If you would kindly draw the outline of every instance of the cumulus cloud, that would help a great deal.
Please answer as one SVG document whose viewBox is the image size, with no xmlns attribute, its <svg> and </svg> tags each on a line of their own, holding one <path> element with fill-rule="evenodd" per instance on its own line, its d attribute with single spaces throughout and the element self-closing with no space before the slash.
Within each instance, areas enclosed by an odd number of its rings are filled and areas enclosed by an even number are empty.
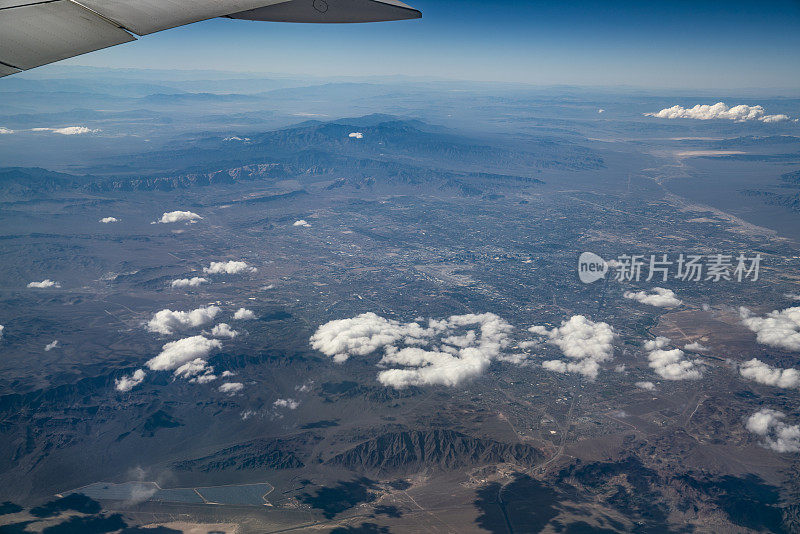
<svg viewBox="0 0 800 534">
<path fill-rule="evenodd" d="M 400 322 L 383 318 L 372 312 L 368 312 L 352 318 L 331 321 L 319 327 L 310 339 L 311 347 L 331 357 L 338 363 L 344 362 L 351 356 L 363 356 L 373 353 L 378 349 L 393 344 L 403 338 L 409 336 L 420 338 L 427 337 L 425 329 L 416 323 L 401 324 Z"/>
<path fill-rule="evenodd" d="M 53 128 L 48 128 L 44 127 L 36 128 L 32 128 L 31 131 L 38 132 L 49 132 L 58 134 L 63 135 L 79 135 L 93 133 L 98 133 L 102 130 L 98 129 L 91 129 L 87 127 L 81 126 L 67 126 L 69 127 Z"/>
<path fill-rule="evenodd" d="M 611 326 L 604 322 L 595 322 L 581 315 L 575 315 L 568 320 L 562 321 L 561 326 L 549 330 L 542 326 L 532 326 L 529 331 L 544 338 L 548 343 L 557 346 L 569 360 L 550 360 L 542 363 L 543 368 L 552 371 L 564 373 L 578 373 L 590 379 L 595 379 L 599 372 L 600 363 L 611 359 L 613 355 L 613 342 L 616 334 Z"/>
<path fill-rule="evenodd" d="M 4 325 L 0 325 L 0 341 L 3 337 L 5 328 Z"/>
<path fill-rule="evenodd" d="M 16 132 L 14 130 L 2 127 L 0 127 L 0 135 L 4 135 L 13 134 Z"/>
<path fill-rule="evenodd" d="M 562 373 L 566 373 L 571 370 L 575 372 L 580 372 L 577 367 L 569 368 L 567 362 L 560 360 L 550 360 L 542 362 L 542 367 L 547 370 Z M 597 371 L 595 370 L 593 374 L 593 378 L 597 376 Z"/>
<path fill-rule="evenodd" d="M 99 220 L 100 221 L 98 222 L 106 224 L 111 223 L 115 223 L 119 221 L 120 220 L 114 217 L 105 217 Z"/>
<path fill-rule="evenodd" d="M 221 337 L 232 338 L 236 337 L 239 333 L 231 328 L 227 323 L 221 323 L 214 326 L 211 331 L 211 335 L 215 337 Z"/>
<path fill-rule="evenodd" d="M 128 376 L 127 375 L 115 380 L 115 389 L 120 392 L 127 392 L 142 383 L 146 375 L 145 371 L 141 369 L 137 369 L 132 375 Z"/>
<path fill-rule="evenodd" d="M 309 227 L 311 226 L 306 220 L 302 219 L 300 220 L 298 220 L 293 223 L 293 226 L 298 227 Z"/>
<path fill-rule="evenodd" d="M 774 123 L 787 121 L 791 118 L 787 115 L 783 114 L 777 114 L 773 115 L 762 116 L 759 120 L 765 123 Z M 795 121 L 796 123 L 796 118 Z"/>
<path fill-rule="evenodd" d="M 55 340 L 48 344 L 44 347 L 44 351 L 48 352 L 54 349 L 59 347 L 59 340 Z"/>
<path fill-rule="evenodd" d="M 274 402 L 273 406 L 277 408 L 286 408 L 291 410 L 295 410 L 299 407 L 300 403 L 299 401 L 289 398 L 285 399 L 279 399 Z"/>
<path fill-rule="evenodd" d="M 599 114 L 601 114 L 605 112 L 605 109 L 601 109 L 603 108 L 597 110 L 598 115 Z"/>
<path fill-rule="evenodd" d="M 147 324 L 146 327 L 149 331 L 166 335 L 170 335 L 176 331 L 194 327 L 198 327 L 211 322 L 220 311 L 220 308 L 212 305 L 207 307 L 199 308 L 187 312 L 183 311 L 176 311 L 165 309 L 157 312 Z"/>
<path fill-rule="evenodd" d="M 189 382 L 195 383 L 202 384 L 210 382 L 216 380 L 217 376 L 213 372 L 213 367 L 207 367 L 204 374 L 191 378 Z"/>
<path fill-rule="evenodd" d="M 181 366 L 198 358 L 207 358 L 210 353 L 216 349 L 220 349 L 222 346 L 221 341 L 209 339 L 201 335 L 189 337 L 167 343 L 162 347 L 162 351 L 155 357 L 148 361 L 145 365 L 150 369 L 155 371 L 162 370 L 174 370 Z"/>
<path fill-rule="evenodd" d="M 634 385 L 638 388 L 649 391 L 653 391 L 657 388 L 656 387 L 654 383 L 649 381 L 642 381 L 634 383 L 636 384 Z"/>
<path fill-rule="evenodd" d="M 196 287 L 209 281 L 205 278 L 201 277 L 193 277 L 191 278 L 178 279 L 171 281 L 171 288 L 177 288 Z"/>
<path fill-rule="evenodd" d="M 494 359 L 498 359 L 505 348 L 510 344 L 509 334 L 513 327 L 492 313 L 455 315 L 443 320 L 429 319 L 425 327 L 417 322 L 405 323 L 387 319 L 370 312 L 348 319 L 334 320 L 319 327 L 310 340 L 311 346 L 340 363 L 353 356 L 365 356 L 382 349 L 384 354 L 377 364 L 381 367 L 393 367 L 378 373 L 378 380 L 381 384 L 399 389 L 410 386 L 439 385 L 454 386 L 482 374 Z"/>
<path fill-rule="evenodd" d="M 757 341 L 762 344 L 790 351 L 800 351 L 800 307 L 794 307 L 770 312 L 764 317 L 755 317 L 748 308 L 740 307 L 740 315 L 744 325 L 757 334 Z"/>
<path fill-rule="evenodd" d="M 166 224 L 170 223 L 183 222 L 193 223 L 204 218 L 195 213 L 190 211 L 173 211 L 171 212 L 165 212 L 159 220 L 155 221 L 155 223 Z"/>
<path fill-rule="evenodd" d="M 235 312 L 233 316 L 234 320 L 251 320 L 256 319 L 256 314 L 251 310 L 242 307 Z"/>
<path fill-rule="evenodd" d="M 79 135 L 91 133 L 98 133 L 102 130 L 98 129 L 91 129 L 86 127 L 80 126 L 72 126 L 70 127 L 54 128 L 49 131 L 62 135 Z"/>
<path fill-rule="evenodd" d="M 651 351 L 664 348 L 670 343 L 670 339 L 662 336 L 659 336 L 654 339 L 644 342 L 643 346 L 646 351 Z"/>
<path fill-rule="evenodd" d="M 365 136 L 364 135 L 362 132 L 351 132 L 349 135 L 350 138 L 361 139 Z"/>
<path fill-rule="evenodd" d="M 729 107 L 725 103 L 720 102 L 713 105 L 696 105 L 690 109 L 677 105 L 663 109 L 655 113 L 647 113 L 643 115 L 657 118 L 674 119 L 681 118 L 703 120 L 731 120 L 739 122 L 756 120 L 767 123 L 779 122 L 789 120 L 788 116 L 783 114 L 771 115 L 766 115 L 763 107 L 759 105 L 752 106 L 740 105 Z"/>
<path fill-rule="evenodd" d="M 779 411 L 766 408 L 762 409 L 750 416 L 746 422 L 746 428 L 751 432 L 763 437 L 762 445 L 779 453 L 800 452 L 800 425 L 789 425 L 784 422 L 785 414 Z"/>
<path fill-rule="evenodd" d="M 410 330 L 404 341 L 409 347 L 399 348 L 389 345 L 378 365 L 400 367 L 380 372 L 378 376 L 379 383 L 399 389 L 406 387 L 439 384 L 449 386 L 455 386 L 465 381 L 481 375 L 494 359 L 500 358 L 503 350 L 510 344 L 509 335 L 513 327 L 494 313 L 455 315 L 443 321 L 429 320 L 427 336 L 419 337 L 415 333 L 414 323 L 410 323 Z M 425 337 L 429 338 L 431 342 L 438 339 L 438 343 L 430 343 L 431 351 L 415 345 L 425 345 Z"/>
<path fill-rule="evenodd" d="M 624 298 L 635 300 L 644 304 L 659 307 L 673 307 L 681 305 L 682 301 L 676 297 L 675 293 L 669 289 L 659 287 L 655 287 L 651 290 L 646 290 L 635 292 L 628 291 L 623 294 Z"/>
<path fill-rule="evenodd" d="M 245 261 L 236 261 L 232 260 L 225 262 L 211 262 L 209 266 L 204 268 L 203 271 L 208 274 L 238 274 L 246 272 L 257 272 L 256 268 L 249 266 Z"/>
<path fill-rule="evenodd" d="M 684 359 L 684 352 L 679 349 L 673 349 L 671 350 L 658 350 L 651 352 L 648 356 L 649 364 L 660 377 L 669 380 L 676 380 L 699 379 L 702 375 L 698 367 L 694 362 Z"/>
<path fill-rule="evenodd" d="M 193 382 L 200 383 L 205 383 L 216 379 L 217 377 L 213 374 L 214 368 L 208 365 L 206 360 L 200 357 L 198 357 L 175 368 L 173 373 L 175 377 L 189 379 Z"/>
<path fill-rule="evenodd" d="M 684 346 L 685 351 L 686 350 L 696 352 L 704 352 L 709 350 L 709 349 L 698 342 L 692 342 Z"/>
<path fill-rule="evenodd" d="M 700 360 L 687 360 L 683 351 L 677 348 L 669 350 L 663 349 L 668 345 L 670 340 L 667 338 L 658 336 L 655 340 L 651 340 L 644 343 L 644 349 L 649 352 L 648 356 L 649 366 L 662 378 L 668 380 L 694 380 L 702 377 L 701 364 Z"/>
<path fill-rule="evenodd" d="M 221 385 L 218 389 L 220 392 L 228 394 L 233 395 L 243 390 L 243 383 L 229 382 L 231 383 L 225 383 Z"/>
<path fill-rule="evenodd" d="M 50 287 L 61 288 L 61 283 L 48 279 L 46 279 L 40 282 L 31 282 L 27 284 L 27 288 L 52 288 Z"/>
<path fill-rule="evenodd" d="M 784 388 L 800 388 L 800 371 L 791 368 L 785 369 L 773 367 L 756 358 L 754 358 L 740 365 L 740 374 L 746 378 L 762 384 Z"/>
</svg>

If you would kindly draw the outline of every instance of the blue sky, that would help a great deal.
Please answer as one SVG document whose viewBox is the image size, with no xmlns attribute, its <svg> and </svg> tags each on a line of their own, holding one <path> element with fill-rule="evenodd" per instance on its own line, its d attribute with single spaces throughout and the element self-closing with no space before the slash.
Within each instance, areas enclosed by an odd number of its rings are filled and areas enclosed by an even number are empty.
<svg viewBox="0 0 800 534">
<path fill-rule="evenodd" d="M 661 88 L 800 88 L 800 0 L 765 2 L 655 1 L 493 2 L 438 0 L 410 0 L 410 4 L 423 11 L 423 20 L 357 25 L 324 25 L 284 24 L 217 19 L 146 36 L 136 42 L 69 60 L 67 64 L 115 67 L 205 69 L 328 76 L 396 75 L 543 84 L 622 85 Z"/>
</svg>

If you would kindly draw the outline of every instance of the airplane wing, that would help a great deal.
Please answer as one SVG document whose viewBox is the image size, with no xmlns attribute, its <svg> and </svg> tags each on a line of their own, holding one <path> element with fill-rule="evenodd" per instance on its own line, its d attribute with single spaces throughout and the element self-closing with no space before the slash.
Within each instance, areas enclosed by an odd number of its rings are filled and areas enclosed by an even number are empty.
<svg viewBox="0 0 800 534">
<path fill-rule="evenodd" d="M 0 77 L 89 52 L 135 40 L 139 36 L 216 17 L 225 17 L 258 21 L 324 23 L 372 22 L 420 18 L 422 13 L 397 0 L 79 0 L 0 0 Z"/>
<path fill-rule="evenodd" d="M 293 1 L 280 2 L 227 15 L 231 18 L 261 21 L 317 23 L 351 23 L 374 22 L 420 18 L 422 14 L 417 10 L 397 0 L 291 0 Z"/>
</svg>

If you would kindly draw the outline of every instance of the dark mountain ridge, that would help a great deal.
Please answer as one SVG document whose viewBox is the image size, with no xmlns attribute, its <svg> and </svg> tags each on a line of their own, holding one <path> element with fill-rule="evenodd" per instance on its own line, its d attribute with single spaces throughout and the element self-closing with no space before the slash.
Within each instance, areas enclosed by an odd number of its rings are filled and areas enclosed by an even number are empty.
<svg viewBox="0 0 800 534">
<path fill-rule="evenodd" d="M 455 470 L 467 467 L 503 463 L 513 463 L 527 466 L 535 464 L 544 457 L 539 450 L 529 445 L 505 443 L 489 439 L 470 436 L 455 431 L 442 429 L 410 430 L 387 433 L 366 441 L 327 460 L 326 465 L 342 467 L 361 472 L 394 473 L 409 473 L 426 469 Z"/>
<path fill-rule="evenodd" d="M 73 189 L 97 192 L 122 191 L 161 191 L 253 181 L 278 181 L 292 178 L 302 182 L 332 180 L 339 186 L 371 187 L 377 184 L 412 186 L 432 185 L 438 189 L 453 189 L 465 195 L 493 194 L 499 188 L 543 183 L 535 176 L 548 168 L 574 170 L 597 168 L 603 165 L 602 159 L 587 148 L 560 138 L 531 139 L 523 149 L 489 144 L 416 120 L 403 120 L 383 115 L 369 115 L 361 118 L 326 122 L 308 121 L 292 127 L 248 136 L 205 137 L 173 144 L 165 150 L 110 158 L 107 162 L 88 169 L 92 174 L 78 176 L 37 169 L 12 168 L 0 170 L 0 194 L 11 196 L 29 196 Z"/>
</svg>

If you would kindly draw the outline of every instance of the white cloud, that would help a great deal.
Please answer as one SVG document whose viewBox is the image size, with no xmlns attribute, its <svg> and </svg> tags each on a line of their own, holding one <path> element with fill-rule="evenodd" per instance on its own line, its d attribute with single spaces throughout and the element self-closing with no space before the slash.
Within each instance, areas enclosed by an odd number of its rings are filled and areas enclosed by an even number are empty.
<svg viewBox="0 0 800 534">
<path fill-rule="evenodd" d="M 222 346 L 221 341 L 209 339 L 200 335 L 189 337 L 167 343 L 162 347 L 162 351 L 155 357 L 148 361 L 145 365 L 152 370 L 173 370 L 181 366 L 198 358 L 205 358 L 215 349 L 220 349 Z"/>
<path fill-rule="evenodd" d="M 562 373 L 567 373 L 571 369 L 568 366 L 567 362 L 560 360 L 547 360 L 542 363 L 542 367 L 547 370 Z M 571 370 L 577 372 L 577 366 Z M 595 371 L 594 376 L 598 375 Z"/>
<path fill-rule="evenodd" d="M 659 287 L 655 287 L 649 291 L 645 290 L 636 292 L 626 292 L 623 294 L 624 298 L 635 300 L 644 304 L 659 307 L 673 307 L 681 305 L 682 301 L 676 297 L 675 293 L 669 289 Z"/>
<path fill-rule="evenodd" d="M 191 278 L 178 279 L 171 281 L 171 288 L 177 288 L 196 287 L 209 281 L 205 278 L 201 277 L 193 277 Z"/>
<path fill-rule="evenodd" d="M 668 380 L 693 380 L 702 378 L 701 363 L 698 359 L 692 361 L 684 359 L 685 353 L 679 349 L 663 350 L 670 340 L 664 337 L 658 337 L 654 340 L 651 340 L 644 343 L 644 349 L 649 352 L 648 356 L 649 366 L 662 378 Z"/>
<path fill-rule="evenodd" d="M 98 129 L 91 129 L 87 127 L 81 126 L 68 126 L 70 127 L 52 128 L 47 128 L 43 127 L 39 128 L 32 128 L 31 131 L 38 132 L 49 132 L 64 135 L 79 135 L 93 133 L 98 133 L 102 130 Z"/>
<path fill-rule="evenodd" d="M 86 127 L 80 126 L 73 126 L 69 127 L 56 128 L 50 130 L 53 131 L 51 132 L 63 135 L 78 135 L 92 133 L 98 133 L 102 130 L 98 129 L 91 129 Z"/>
<path fill-rule="evenodd" d="M 605 112 L 605 110 L 603 109 L 598 109 L 597 112 L 599 114 L 601 114 Z"/>
<path fill-rule="evenodd" d="M 496 360 L 517 365 L 526 366 L 530 365 L 530 355 L 525 353 L 518 353 L 504 354 L 497 354 Z"/>
<path fill-rule="evenodd" d="M 784 296 L 789 299 L 794 300 L 800 300 L 800 294 L 794 293 L 786 293 Z"/>
<path fill-rule="evenodd" d="M 3 337 L 5 328 L 4 325 L 0 325 L 0 339 L 4 338 Z"/>
<path fill-rule="evenodd" d="M 211 331 L 211 335 L 215 337 L 221 337 L 232 338 L 236 337 L 239 333 L 231 328 L 227 323 L 221 323 L 214 326 Z"/>
<path fill-rule="evenodd" d="M 684 349 L 689 351 L 698 352 L 704 352 L 709 350 L 708 347 L 703 346 L 701 343 L 697 342 L 692 342 L 690 343 L 685 345 Z"/>
<path fill-rule="evenodd" d="M 364 135 L 362 132 L 351 132 L 349 135 L 350 138 L 361 139 L 365 136 Z"/>
<path fill-rule="evenodd" d="M 50 287 L 60 288 L 61 286 L 60 282 L 53 281 L 49 279 L 46 279 L 40 282 L 31 282 L 27 284 L 27 288 L 52 288 Z"/>
<path fill-rule="evenodd" d="M 224 378 L 225 378 L 237 375 L 235 374 L 237 373 L 227 370 L 226 371 L 222 371 L 224 372 L 220 375 Z"/>
<path fill-rule="evenodd" d="M 14 134 L 15 132 L 14 130 L 2 127 L 0 127 L 0 135 Z"/>
<path fill-rule="evenodd" d="M 448 386 L 454 386 L 482 374 L 491 362 L 491 357 L 478 349 L 467 352 L 459 351 L 456 355 L 436 350 L 430 351 L 417 347 L 407 347 L 399 350 L 395 347 L 387 347 L 386 355 L 379 362 L 384 365 L 395 365 L 400 367 L 380 372 L 378 376 L 379 383 L 399 389 L 411 386 L 418 386 L 440 384 Z"/>
<path fill-rule="evenodd" d="M 190 211 L 173 211 L 171 212 L 164 212 L 161 218 L 154 222 L 164 224 L 180 222 L 186 222 L 193 223 L 204 218 L 195 213 Z"/>
<path fill-rule="evenodd" d="M 774 123 L 787 121 L 791 118 L 784 114 L 777 114 L 775 115 L 768 115 L 760 118 L 759 120 L 765 123 Z"/>
<path fill-rule="evenodd" d="M 214 369 L 202 358 L 198 357 L 179 366 L 175 369 L 173 373 L 175 377 L 189 379 L 193 382 L 205 383 L 216 379 L 216 377 L 213 373 Z"/>
<path fill-rule="evenodd" d="M 213 367 L 207 367 L 204 374 L 193 377 L 189 381 L 193 383 L 204 384 L 216 380 L 217 376 L 213 372 Z"/>
<path fill-rule="evenodd" d="M 669 380 L 676 380 L 699 379 L 702 375 L 696 362 L 685 360 L 683 351 L 679 349 L 674 349 L 670 350 L 656 350 L 651 352 L 648 356 L 649 364 L 660 377 Z"/>
<path fill-rule="evenodd" d="M 242 383 L 231 382 L 229 383 L 225 383 L 221 385 L 218 389 L 220 392 L 228 394 L 233 395 L 241 391 L 244 387 Z"/>
<path fill-rule="evenodd" d="M 236 261 L 232 260 L 225 262 L 211 262 L 209 267 L 205 267 L 203 271 L 208 274 L 237 274 L 245 272 L 257 272 L 257 269 L 249 266 L 245 261 Z"/>
<path fill-rule="evenodd" d="M 644 342 L 643 346 L 646 351 L 651 351 L 664 348 L 670 343 L 670 339 L 662 336 L 658 336 L 653 340 L 649 340 Z"/>
<path fill-rule="evenodd" d="M 302 219 L 300 220 L 298 220 L 293 223 L 293 226 L 298 227 L 309 227 L 311 226 L 306 220 Z"/>
<path fill-rule="evenodd" d="M 146 375 L 145 370 L 139 369 L 129 376 L 123 376 L 119 379 L 115 379 L 115 389 L 120 392 L 127 392 L 142 383 Z"/>
<path fill-rule="evenodd" d="M 244 137 L 234 136 L 231 136 L 223 138 L 223 141 L 228 142 L 236 141 L 243 142 L 249 142 L 251 138 Z"/>
<path fill-rule="evenodd" d="M 240 308 L 234 313 L 233 320 L 251 320 L 256 319 L 256 314 L 251 310 L 244 308 Z"/>
<path fill-rule="evenodd" d="M 634 385 L 638 388 L 649 391 L 653 391 L 657 388 L 656 387 L 654 383 L 649 381 L 642 381 L 634 383 L 636 384 Z"/>
<path fill-rule="evenodd" d="M 277 408 L 286 408 L 291 410 L 295 410 L 299 407 L 300 403 L 299 401 L 289 398 L 285 399 L 279 399 L 274 402 L 273 406 Z"/>
<path fill-rule="evenodd" d="M 740 374 L 746 378 L 762 384 L 784 388 L 800 388 L 800 371 L 791 368 L 785 369 L 770 366 L 756 358 L 754 358 L 740 365 Z"/>
<path fill-rule="evenodd" d="M 780 453 L 795 452 L 800 452 L 800 425 L 789 425 L 784 422 L 785 414 L 779 411 L 766 408 L 762 409 L 750 416 L 746 422 L 746 428 L 751 432 L 763 437 L 762 445 L 775 451 Z"/>
<path fill-rule="evenodd" d="M 404 323 L 386 319 L 370 312 L 348 319 L 331 321 L 319 327 L 310 340 L 312 347 L 342 363 L 352 356 L 365 356 L 383 348 L 383 355 L 377 364 L 381 367 L 394 367 L 378 373 L 378 380 L 381 384 L 399 389 L 410 386 L 439 385 L 454 386 L 482 374 L 494 359 L 499 359 L 503 350 L 510 344 L 509 334 L 513 327 L 492 313 L 455 315 L 443 320 L 429 319 L 427 327 L 421 326 L 418 322 Z"/>
<path fill-rule="evenodd" d="M 740 105 L 729 107 L 725 103 L 720 102 L 713 105 L 697 105 L 691 108 L 685 108 L 679 105 L 663 109 L 655 113 L 647 113 L 643 115 L 657 118 L 674 119 L 684 118 L 702 120 L 733 120 L 739 122 L 758 120 L 766 123 L 779 122 L 789 120 L 788 116 L 783 114 L 773 115 L 765 115 L 763 106 L 758 105 L 754 106 Z"/>
<path fill-rule="evenodd" d="M 615 335 L 612 327 L 604 322 L 595 322 L 581 315 L 575 315 L 568 320 L 562 321 L 561 326 L 549 330 L 542 326 L 532 326 L 529 331 L 545 338 L 547 342 L 560 348 L 562 353 L 571 360 L 551 360 L 543 362 L 542 366 L 548 370 L 564 373 L 578 373 L 590 379 L 595 379 L 599 372 L 599 364 L 613 357 L 613 342 Z"/>
<path fill-rule="evenodd" d="M 364 356 L 370 354 L 378 349 L 392 344 L 405 337 L 423 338 L 428 336 L 423 328 L 417 323 L 402 324 L 397 321 L 385 319 L 370 311 L 352 318 L 331 321 L 319 327 L 310 339 L 311 347 L 333 358 L 338 363 L 344 362 L 351 356 Z"/>
<path fill-rule="evenodd" d="M 59 340 L 55 340 L 48 344 L 44 347 L 44 351 L 48 352 L 54 349 L 59 347 Z"/>
<path fill-rule="evenodd" d="M 156 313 L 146 325 L 147 330 L 165 335 L 169 335 L 178 330 L 201 326 L 212 321 L 220 311 L 220 308 L 214 305 L 203 308 L 198 308 L 189 312 L 181 311 L 174 311 L 167 309 L 162 310 Z"/>
<path fill-rule="evenodd" d="M 114 217 L 105 217 L 99 220 L 100 221 L 98 222 L 106 224 L 111 223 L 115 223 L 119 221 L 120 220 Z"/>
<path fill-rule="evenodd" d="M 800 307 L 794 307 L 770 312 L 764 317 L 755 317 L 746 307 L 740 307 L 740 314 L 743 324 L 756 333 L 758 342 L 770 346 L 791 351 L 800 351 Z"/>
<path fill-rule="evenodd" d="M 241 411 L 240 417 L 242 421 L 246 421 L 251 418 L 257 416 L 262 416 L 262 413 L 252 410 L 246 410 L 242 412 Z"/>
</svg>

